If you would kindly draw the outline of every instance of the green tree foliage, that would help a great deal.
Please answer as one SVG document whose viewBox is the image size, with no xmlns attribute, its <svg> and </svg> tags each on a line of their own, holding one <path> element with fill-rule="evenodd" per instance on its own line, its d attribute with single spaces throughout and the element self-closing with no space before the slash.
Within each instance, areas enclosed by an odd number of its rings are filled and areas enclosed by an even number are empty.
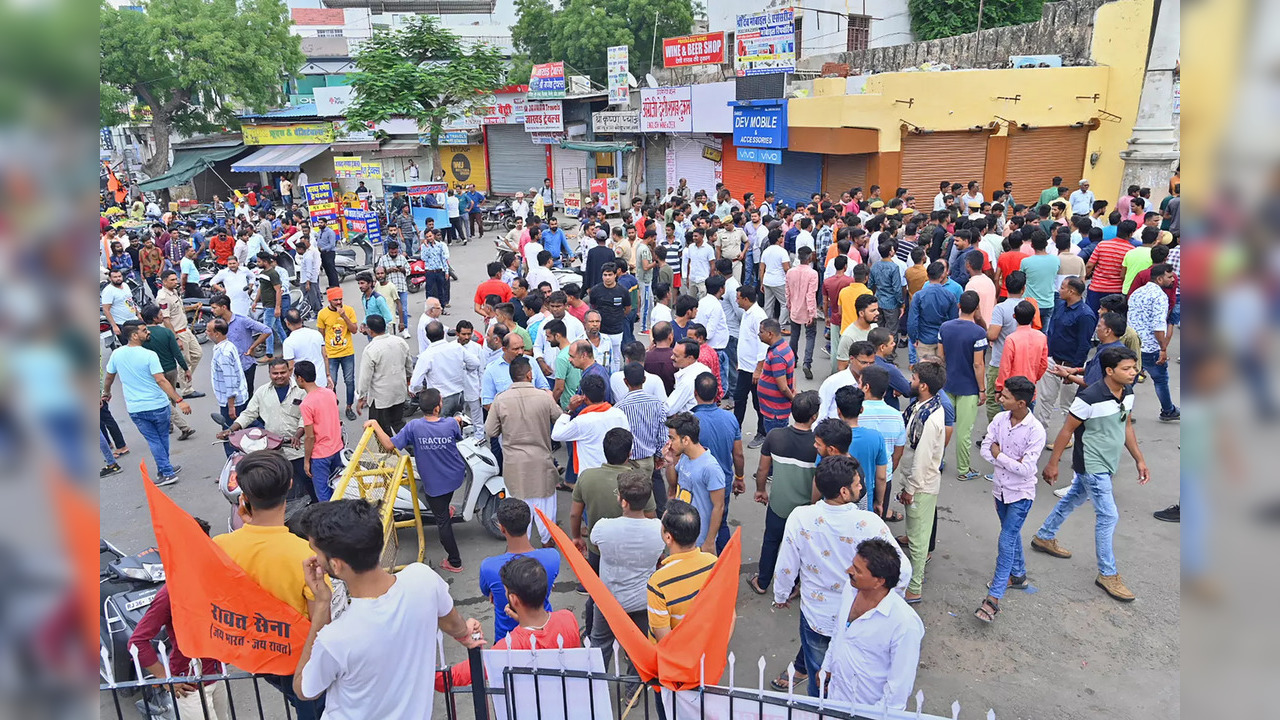
<svg viewBox="0 0 1280 720">
<path fill-rule="evenodd" d="M 912 29 L 917 39 L 923 41 L 955 36 L 973 32 L 977 29 L 980 0 L 909 0 Z M 991 28 L 1033 22 L 1040 19 L 1044 0 L 985 0 L 982 4 L 982 28 Z"/>
<path fill-rule="evenodd" d="M 576 72 L 589 75 L 594 82 L 603 85 L 606 80 L 606 48 L 613 45 L 629 45 L 630 66 L 635 73 L 648 72 L 655 64 L 655 19 L 657 66 L 661 66 L 661 39 L 687 34 L 691 31 L 696 7 L 692 0 L 564 0 L 558 10 L 547 0 L 516 0 L 518 19 L 512 29 L 513 45 L 521 55 L 512 74 L 512 81 L 527 81 L 529 64 L 564 60 Z"/>
<path fill-rule="evenodd" d="M 208 132 L 236 122 L 236 114 L 245 109 L 261 111 L 282 102 L 285 82 L 304 62 L 299 38 L 289 33 L 290 19 L 285 0 L 146 0 L 143 12 L 113 8 L 104 1 L 100 7 L 101 92 L 100 121 L 105 126 L 118 124 L 132 99 L 149 110 L 157 152 L 143 167 L 153 177 L 167 171 L 171 131 L 186 133 Z"/>
<path fill-rule="evenodd" d="M 460 116 L 470 102 L 479 100 L 506 83 L 507 63 L 501 52 L 484 44 L 465 46 L 457 36 L 440 25 L 437 17 L 417 14 L 404 28 L 378 30 L 371 38 L 362 42 L 356 58 L 357 72 L 348 76 L 356 95 L 346 114 L 353 125 L 385 121 L 393 117 L 410 117 L 429 130 L 435 168 L 439 169 L 438 140 L 445 122 Z"/>
</svg>

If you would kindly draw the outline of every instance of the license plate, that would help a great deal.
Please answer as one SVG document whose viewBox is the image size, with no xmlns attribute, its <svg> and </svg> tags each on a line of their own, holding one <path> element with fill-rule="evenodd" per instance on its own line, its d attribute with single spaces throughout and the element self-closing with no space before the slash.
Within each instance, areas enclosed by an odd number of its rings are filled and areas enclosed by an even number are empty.
<svg viewBox="0 0 1280 720">
<path fill-rule="evenodd" d="M 136 610 L 140 608 L 149 606 L 154 600 L 154 595 L 144 597 L 130 601 L 125 604 L 125 609 L 128 611 Z"/>
</svg>

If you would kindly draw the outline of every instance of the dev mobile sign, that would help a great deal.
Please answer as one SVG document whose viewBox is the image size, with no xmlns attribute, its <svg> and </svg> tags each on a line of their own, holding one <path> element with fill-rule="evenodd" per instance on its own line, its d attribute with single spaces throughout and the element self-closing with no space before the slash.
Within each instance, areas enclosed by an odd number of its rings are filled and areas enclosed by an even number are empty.
<svg viewBox="0 0 1280 720">
<path fill-rule="evenodd" d="M 776 11 L 742 15 L 736 16 L 735 53 L 735 70 L 737 76 L 744 76 L 795 71 L 795 41 L 794 8 L 786 8 Z"/>
</svg>

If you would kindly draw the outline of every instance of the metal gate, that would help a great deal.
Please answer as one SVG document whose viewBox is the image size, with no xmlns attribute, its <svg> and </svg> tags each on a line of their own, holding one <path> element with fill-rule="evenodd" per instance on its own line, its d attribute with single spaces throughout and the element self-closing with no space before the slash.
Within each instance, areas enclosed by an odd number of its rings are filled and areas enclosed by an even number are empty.
<svg viewBox="0 0 1280 720">
<path fill-rule="evenodd" d="M 933 197 L 942 180 L 967 184 L 971 180 L 983 181 L 987 144 L 989 132 L 957 132 L 941 132 L 924 135 L 910 134 L 903 138 L 901 148 L 901 174 L 900 185 L 917 197 Z M 991 193 L 984 188 L 984 194 L 989 197 Z M 892 193 L 892 189 L 885 189 L 885 193 Z"/>
<path fill-rule="evenodd" d="M 869 154 L 856 154 L 852 155 L 824 155 L 824 174 L 822 187 L 823 191 L 829 193 L 834 201 L 838 201 L 843 193 L 857 187 L 866 187 L 866 182 Z"/>
<path fill-rule="evenodd" d="M 512 196 L 517 192 L 528 192 L 530 188 L 541 188 L 547 175 L 546 146 L 533 143 L 529 134 L 519 125 L 495 125 L 485 125 L 489 157 L 490 184 L 494 195 Z"/>
<path fill-rule="evenodd" d="M 793 207 L 797 207 L 808 203 L 813 193 L 819 192 L 822 181 L 822 154 L 788 151 L 784 150 L 782 154 L 782 164 L 768 166 L 768 189 L 775 193 L 776 199 Z"/>
<path fill-rule="evenodd" d="M 1088 129 L 1067 127 L 1042 127 L 1027 130 L 1011 129 L 1009 137 L 1007 170 L 1005 178 L 997 181 L 1001 184 L 1006 180 L 1014 183 L 1015 198 L 1037 199 L 1041 188 L 1049 187 L 1053 176 L 1063 177 L 1062 186 L 1075 189 L 1081 179 L 1087 152 Z M 989 190 L 995 190 L 998 186 L 994 185 Z"/>
</svg>

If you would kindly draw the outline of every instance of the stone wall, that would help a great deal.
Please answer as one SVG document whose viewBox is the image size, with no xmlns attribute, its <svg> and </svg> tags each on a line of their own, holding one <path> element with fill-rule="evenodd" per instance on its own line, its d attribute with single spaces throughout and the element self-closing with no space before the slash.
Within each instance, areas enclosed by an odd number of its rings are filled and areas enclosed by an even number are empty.
<svg viewBox="0 0 1280 720">
<path fill-rule="evenodd" d="M 801 59 L 798 64 L 798 72 L 820 72 L 824 63 L 848 64 L 852 75 L 898 71 L 928 63 L 949 65 L 954 68 L 1008 68 L 1010 55 L 1061 55 L 1065 66 L 1092 65 L 1090 56 L 1095 10 L 1112 0 L 1065 0 L 1044 5 L 1041 20 L 1033 23 L 989 29 L 952 37 L 854 52 L 836 53 Z"/>
</svg>

